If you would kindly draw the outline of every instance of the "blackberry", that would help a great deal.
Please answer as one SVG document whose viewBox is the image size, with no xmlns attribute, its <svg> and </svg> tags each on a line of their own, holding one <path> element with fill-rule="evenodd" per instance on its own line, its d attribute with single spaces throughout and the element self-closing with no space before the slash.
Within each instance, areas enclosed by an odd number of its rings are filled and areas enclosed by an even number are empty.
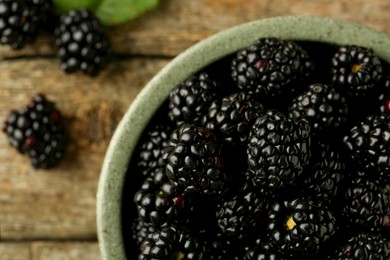
<svg viewBox="0 0 390 260">
<path fill-rule="evenodd" d="M 344 206 L 342 210 L 342 215 L 346 221 L 358 227 L 375 231 L 386 231 L 390 230 L 390 183 L 388 178 L 379 179 L 381 178 L 373 179 L 367 178 L 365 174 L 359 174 L 363 176 L 361 177 L 350 178 L 350 183 L 347 184 L 347 188 L 344 194 Z"/>
<path fill-rule="evenodd" d="M 307 79 L 315 68 L 308 55 L 299 45 L 294 42 L 273 38 L 261 38 L 248 47 L 238 52 L 235 58 L 232 62 L 232 76 L 240 89 L 255 93 L 263 94 L 267 96 L 279 96 L 282 94 L 288 95 L 297 91 L 297 88 Z"/>
<path fill-rule="evenodd" d="M 51 0 L 0 0 L 0 43 L 9 45 L 14 49 L 22 49 L 25 45 L 34 41 L 39 33 L 41 28 L 49 18 L 51 9 L 53 4 Z"/>
<path fill-rule="evenodd" d="M 244 92 L 240 92 L 224 97 L 224 98 L 213 101 L 210 106 L 207 113 L 202 120 L 202 124 L 220 136 L 228 144 L 240 144 L 238 145 L 246 144 L 249 132 L 253 123 L 264 111 L 263 105 L 251 95 Z"/>
<path fill-rule="evenodd" d="M 173 184 L 168 182 L 162 182 L 165 180 L 159 180 L 163 183 L 156 182 L 156 179 L 146 178 L 141 188 L 135 193 L 134 200 L 137 206 L 139 216 L 147 223 L 151 223 L 157 226 L 162 226 L 170 223 L 184 225 L 188 224 L 193 219 L 189 217 L 195 214 L 196 209 L 193 198 L 187 195 L 184 195 L 180 189 Z"/>
<path fill-rule="evenodd" d="M 390 157 L 388 152 L 390 148 L 390 115 L 386 114 L 376 114 L 368 116 L 365 120 L 358 122 L 355 126 L 354 125 L 344 138 L 344 143 L 349 156 L 352 161 L 352 165 L 358 165 L 360 170 L 369 169 L 367 172 L 375 176 L 383 175 L 389 177 L 390 167 Z"/>
<path fill-rule="evenodd" d="M 250 245 L 245 248 L 246 254 L 245 252 L 244 260 L 262 259 L 265 260 L 286 260 L 291 258 L 287 258 L 276 249 L 275 248 L 269 241 L 262 238 L 258 238 L 253 241 Z"/>
<path fill-rule="evenodd" d="M 42 94 L 37 94 L 30 102 L 27 106 L 20 109 L 11 111 L 3 125 L 3 131 L 8 137 L 9 144 L 18 150 L 21 154 L 25 154 L 30 158 L 32 166 L 36 168 L 43 168 L 45 169 L 55 167 L 63 156 L 67 142 L 67 136 L 61 113 L 56 107 L 54 103 L 50 101 Z"/>
<path fill-rule="evenodd" d="M 258 192 L 256 187 L 253 187 L 249 181 L 235 193 L 237 194 L 231 198 L 218 202 L 216 214 L 217 222 L 218 227 L 223 234 L 230 239 L 234 239 L 243 240 L 253 233 L 265 222 L 265 218 L 268 205 L 268 198 Z"/>
<path fill-rule="evenodd" d="M 226 235 L 220 232 L 216 232 L 218 233 L 212 235 L 208 235 L 207 239 L 205 241 L 206 246 L 206 251 L 207 259 L 212 260 L 242 260 L 243 252 L 242 248 L 238 247 L 235 241 L 230 238 L 226 237 Z"/>
<path fill-rule="evenodd" d="M 377 110 L 378 112 L 383 113 L 390 114 L 390 76 L 386 76 L 385 78 L 384 76 L 383 84 L 381 84 L 382 89 L 381 87 L 379 94 L 378 95 L 379 106 L 378 104 Z"/>
<path fill-rule="evenodd" d="M 192 124 L 184 124 L 173 131 L 165 156 L 167 162 L 166 169 L 166 173 L 171 182 L 176 183 L 178 187 L 183 188 L 185 193 L 190 193 L 204 195 L 211 198 L 217 198 L 224 194 L 227 190 L 229 177 L 224 168 L 224 162 L 221 150 L 221 145 L 216 136 L 208 129 L 204 127 L 199 127 Z"/>
<path fill-rule="evenodd" d="M 345 179 L 346 171 L 346 166 L 341 152 L 334 148 L 334 146 L 327 144 L 317 144 L 312 148 L 313 152 L 310 165 L 305 169 L 303 174 L 300 177 L 298 181 L 300 183 L 302 191 L 315 197 L 316 197 L 329 204 L 333 204 L 337 202 L 336 198 L 339 196 L 340 190 L 340 183 Z"/>
<path fill-rule="evenodd" d="M 277 248 L 279 253 L 286 257 L 295 256 L 313 256 L 317 254 L 322 246 L 328 242 L 336 232 L 336 223 L 335 218 L 331 210 L 324 204 L 318 200 L 310 198 L 304 198 L 300 197 L 295 199 L 287 200 L 280 202 L 275 202 L 271 207 L 269 213 L 269 221 L 267 225 L 271 244 Z"/>
<path fill-rule="evenodd" d="M 345 46 L 341 46 L 332 58 L 331 73 L 331 82 L 338 88 L 341 93 L 354 97 L 359 96 L 364 96 L 376 88 L 382 77 L 383 68 L 380 60 L 373 50 L 364 47 L 352 45 L 347 45 Z"/>
<path fill-rule="evenodd" d="M 390 241 L 379 234 L 369 233 L 360 233 L 351 237 L 343 244 L 336 249 L 334 253 L 330 255 L 327 259 L 330 260 L 369 260 L 373 259 L 382 260 L 390 259 Z"/>
<path fill-rule="evenodd" d="M 98 20 L 92 12 L 86 9 L 81 9 L 79 10 L 72 10 L 67 13 L 60 16 L 59 22 L 54 31 L 55 37 L 55 42 L 61 62 L 60 66 L 65 72 L 70 73 L 80 70 L 89 75 L 94 76 L 98 75 L 103 68 L 107 65 L 112 53 L 110 42 Z"/>
<path fill-rule="evenodd" d="M 219 84 L 210 78 L 208 74 L 203 72 L 198 75 L 193 75 L 171 91 L 169 95 L 169 109 L 168 116 L 178 127 L 184 123 L 190 123 L 199 124 L 204 113 L 206 113 L 211 102 L 217 97 L 218 93 Z"/>
<path fill-rule="evenodd" d="M 293 185 L 298 176 L 303 172 L 304 167 L 308 165 L 310 156 L 310 128 L 307 122 L 302 120 L 295 120 L 288 118 L 283 114 L 274 110 L 270 110 L 256 120 L 249 134 L 249 139 L 247 147 L 248 163 L 249 172 L 257 186 L 263 187 L 265 186 L 274 190 L 281 189 Z"/>
<path fill-rule="evenodd" d="M 172 226 L 166 226 L 152 235 L 152 239 L 148 239 L 144 240 L 140 247 L 140 253 L 138 258 L 139 260 L 166 259 L 179 259 L 186 260 L 203 259 L 205 251 L 204 245 L 184 229 L 179 229 Z"/>
<path fill-rule="evenodd" d="M 169 125 L 157 124 L 147 131 L 146 135 L 142 143 L 137 147 L 141 147 L 137 151 L 138 156 L 137 163 L 139 169 L 143 176 L 149 176 L 156 168 L 161 167 L 166 165 L 163 159 L 164 150 L 168 145 L 168 141 L 170 137 L 172 130 Z"/>
<path fill-rule="evenodd" d="M 292 118 L 299 119 L 304 119 L 308 121 L 311 127 L 313 134 L 322 134 L 324 130 L 329 131 L 335 131 L 346 122 L 348 113 L 348 108 L 346 104 L 346 99 L 333 88 L 323 83 L 316 83 L 309 86 L 305 91 L 294 98 L 289 108 L 289 114 Z"/>
<path fill-rule="evenodd" d="M 151 223 L 146 222 L 141 218 L 135 218 L 133 222 L 132 227 L 131 225 L 132 237 L 133 241 L 136 243 L 137 247 L 140 247 L 143 241 L 147 239 L 152 239 L 152 235 L 160 229 L 160 228 Z"/>
</svg>

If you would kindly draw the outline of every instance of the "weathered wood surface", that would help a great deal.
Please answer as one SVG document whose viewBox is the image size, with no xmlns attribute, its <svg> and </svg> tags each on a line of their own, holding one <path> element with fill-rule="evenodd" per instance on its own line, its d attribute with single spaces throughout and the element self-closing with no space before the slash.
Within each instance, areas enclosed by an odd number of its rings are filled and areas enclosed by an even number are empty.
<svg viewBox="0 0 390 260">
<path fill-rule="evenodd" d="M 92 79 L 80 74 L 66 75 L 59 70 L 51 35 L 47 33 L 42 35 L 37 42 L 19 51 L 12 51 L 6 46 L 0 46 L 0 120 L 4 120 L 9 110 L 23 106 L 36 93 L 44 93 L 56 103 L 65 116 L 72 141 L 64 159 L 58 168 L 49 171 L 35 170 L 30 166 L 28 159 L 20 155 L 8 145 L 5 135 L 0 135 L 0 259 L 98 259 L 99 255 L 96 237 L 95 210 L 97 185 L 102 161 L 111 136 L 119 120 L 133 99 L 151 77 L 176 55 L 198 41 L 219 31 L 234 25 L 261 18 L 283 15 L 320 15 L 346 19 L 390 34 L 390 5 L 388 0 L 271 0 L 161 0 L 161 6 L 135 21 L 111 28 L 108 33 L 118 57 L 111 63 L 107 70 L 98 77 Z"/>
</svg>

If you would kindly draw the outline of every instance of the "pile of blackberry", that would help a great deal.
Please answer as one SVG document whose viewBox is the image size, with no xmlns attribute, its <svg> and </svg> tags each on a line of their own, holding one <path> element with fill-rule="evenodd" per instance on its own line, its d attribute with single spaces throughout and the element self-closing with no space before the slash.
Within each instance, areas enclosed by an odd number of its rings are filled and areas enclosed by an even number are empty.
<svg viewBox="0 0 390 260">
<path fill-rule="evenodd" d="M 123 230 L 128 258 L 150 259 L 390 259 L 390 141 L 389 86 L 390 66 L 382 60 L 370 49 L 356 45 L 337 46 L 314 42 L 291 41 L 274 38 L 261 38 L 251 45 L 204 68 L 173 89 L 169 97 L 149 124 L 131 160 L 125 184 L 123 215 Z"/>
<path fill-rule="evenodd" d="M 98 19 L 93 12 L 85 8 L 79 9 L 73 9 L 66 13 L 57 13 L 55 9 L 55 2 L 51 0 L 0 0 L 0 44 L 8 45 L 13 49 L 20 49 L 35 41 L 39 35 L 45 29 L 55 37 L 55 45 L 60 61 L 60 68 L 67 73 L 73 73 L 77 71 L 81 71 L 90 76 L 96 76 L 106 67 L 112 56 L 112 48 L 108 37 Z"/>
</svg>

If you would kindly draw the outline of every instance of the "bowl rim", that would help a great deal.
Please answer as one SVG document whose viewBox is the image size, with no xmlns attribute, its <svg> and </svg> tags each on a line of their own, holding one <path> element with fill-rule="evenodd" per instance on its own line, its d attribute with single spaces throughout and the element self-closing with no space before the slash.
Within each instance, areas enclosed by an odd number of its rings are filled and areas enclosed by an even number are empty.
<svg viewBox="0 0 390 260">
<path fill-rule="evenodd" d="M 102 259 L 109 260 L 113 259 L 118 260 L 126 258 L 122 234 L 121 211 L 123 186 L 128 164 L 137 142 L 150 118 L 169 95 L 169 91 L 192 74 L 215 61 L 227 55 L 235 52 L 251 44 L 260 37 L 274 37 L 297 41 L 313 41 L 339 45 L 351 43 L 350 39 L 354 39 L 353 44 L 373 49 L 376 54 L 385 61 L 390 62 L 390 36 L 382 32 L 350 21 L 337 18 L 321 16 L 311 16 L 281 16 L 266 18 L 244 23 L 221 31 L 197 43 L 174 58 L 149 81 L 132 102 L 117 127 L 108 146 L 101 169 L 96 197 L 97 231 L 100 252 Z"/>
</svg>

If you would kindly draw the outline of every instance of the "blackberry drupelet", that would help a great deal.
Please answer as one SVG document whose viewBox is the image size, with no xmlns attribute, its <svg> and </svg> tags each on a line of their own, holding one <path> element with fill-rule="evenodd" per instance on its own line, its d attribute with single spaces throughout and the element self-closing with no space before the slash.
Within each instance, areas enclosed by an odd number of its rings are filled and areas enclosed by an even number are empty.
<svg viewBox="0 0 390 260">
<path fill-rule="evenodd" d="M 163 159 L 164 150 L 168 145 L 168 141 L 170 137 L 172 130 L 170 125 L 157 124 L 152 127 L 146 134 L 145 138 L 142 143 L 138 146 L 137 155 L 139 156 L 137 160 L 137 164 L 139 169 L 143 176 L 149 176 L 156 168 L 161 167 L 166 165 Z"/>
<path fill-rule="evenodd" d="M 29 43 L 33 42 L 48 19 L 50 15 L 51 9 L 53 4 L 51 0 L 0 0 L 0 43 L 9 45 L 14 49 L 20 49 Z"/>
<path fill-rule="evenodd" d="M 379 260 L 385 260 L 390 259 L 390 240 L 383 237 L 379 234 L 369 233 L 360 233 L 351 237 L 343 244 L 336 249 L 327 259 L 330 260 L 370 260 L 374 259 Z"/>
<path fill-rule="evenodd" d="M 207 110 L 211 102 L 218 97 L 220 87 L 217 81 L 211 79 L 207 73 L 203 72 L 190 77 L 174 89 L 169 92 L 169 108 L 168 115 L 172 122 L 179 126 L 186 123 L 200 124 L 203 114 L 207 113 Z"/>
<path fill-rule="evenodd" d="M 159 259 L 163 260 L 170 259 L 193 260 L 199 260 L 203 259 L 205 251 L 204 245 L 184 229 L 179 229 L 173 226 L 166 226 L 152 235 L 152 239 L 148 239 L 144 240 L 140 247 L 140 253 L 138 259 L 141 260 L 155 260 Z"/>
<path fill-rule="evenodd" d="M 382 77 L 383 68 L 380 60 L 373 50 L 364 47 L 352 45 L 347 45 L 345 46 L 341 46 L 332 58 L 331 75 L 331 82 L 338 88 L 341 93 L 354 97 L 359 96 L 364 96 L 375 89 Z"/>
<path fill-rule="evenodd" d="M 203 125 L 210 129 L 222 138 L 227 144 L 236 145 L 236 144 L 241 145 L 246 144 L 249 132 L 253 123 L 264 111 L 263 105 L 254 97 L 246 92 L 239 92 L 216 100 L 212 102 L 208 110 L 208 113 L 203 117 L 202 124 Z"/>
<path fill-rule="evenodd" d="M 249 134 L 249 138 L 247 147 L 248 163 L 249 172 L 252 176 L 252 178 L 257 185 L 261 187 L 268 187 L 274 190 L 279 190 L 294 184 L 296 179 L 303 171 L 304 167 L 308 165 L 311 152 L 310 149 L 310 127 L 306 120 L 294 120 L 275 110 L 270 110 L 256 120 Z"/>
<path fill-rule="evenodd" d="M 294 42 L 273 38 L 261 38 L 248 47 L 238 52 L 231 65 L 232 71 L 232 76 L 240 89 L 254 93 L 263 94 L 267 96 L 273 96 L 288 95 L 297 91 L 298 87 L 303 86 L 303 82 L 307 80 L 314 69 L 314 66 L 308 55 L 299 45 Z"/>
<path fill-rule="evenodd" d="M 376 114 L 368 116 L 365 120 L 356 123 L 346 135 L 344 138 L 344 142 L 347 152 L 350 157 L 352 165 L 358 165 L 359 169 L 363 171 L 367 170 L 366 172 L 375 176 L 379 176 L 383 175 L 389 177 L 390 175 L 390 156 L 388 151 L 390 150 L 390 114 Z"/>
<path fill-rule="evenodd" d="M 55 42 L 61 62 L 60 66 L 65 72 L 70 73 L 80 70 L 91 76 L 96 76 L 105 68 L 111 56 L 112 52 L 110 42 L 98 20 L 92 12 L 85 9 L 79 10 L 72 10 L 65 14 L 61 15 L 59 22 L 54 31 L 55 37 Z"/>
<path fill-rule="evenodd" d="M 348 114 L 348 108 L 346 104 L 346 99 L 333 88 L 324 83 L 317 83 L 315 84 L 311 84 L 305 91 L 294 98 L 289 108 L 289 116 L 296 119 L 304 119 L 308 121 L 311 127 L 313 135 L 320 135 L 324 133 L 324 131 L 330 131 L 337 132 L 340 126 L 341 126 L 346 122 Z"/>
<path fill-rule="evenodd" d="M 308 197 L 285 200 L 281 202 L 275 202 L 271 207 L 269 213 L 269 221 L 267 225 L 271 244 L 277 248 L 279 253 L 286 257 L 299 256 L 314 256 L 319 252 L 320 248 L 328 242 L 336 232 L 336 223 L 335 218 L 331 210 L 319 200 Z"/>
<path fill-rule="evenodd" d="M 172 132 L 169 145 L 164 156 L 167 160 L 166 173 L 171 182 L 184 189 L 184 193 L 197 194 L 204 195 L 213 199 L 222 196 L 226 191 L 229 184 L 229 177 L 224 167 L 224 162 L 221 149 L 222 147 L 216 136 L 208 129 L 204 127 L 199 127 L 192 124 L 184 124 Z"/>
<path fill-rule="evenodd" d="M 61 113 L 56 107 L 54 103 L 50 101 L 42 94 L 37 94 L 30 102 L 27 106 L 20 109 L 11 111 L 3 125 L 3 132 L 7 135 L 10 145 L 16 148 L 21 153 L 26 155 L 30 158 L 32 166 L 36 168 L 51 168 L 57 166 L 65 151 L 67 140 L 67 136 Z"/>
<path fill-rule="evenodd" d="M 361 177 L 351 178 L 347 186 L 344 196 L 342 215 L 345 221 L 351 224 L 351 228 L 362 228 L 368 230 L 379 232 L 390 230 L 390 183 L 388 178 L 367 178 L 367 175 L 360 173 Z"/>
</svg>

